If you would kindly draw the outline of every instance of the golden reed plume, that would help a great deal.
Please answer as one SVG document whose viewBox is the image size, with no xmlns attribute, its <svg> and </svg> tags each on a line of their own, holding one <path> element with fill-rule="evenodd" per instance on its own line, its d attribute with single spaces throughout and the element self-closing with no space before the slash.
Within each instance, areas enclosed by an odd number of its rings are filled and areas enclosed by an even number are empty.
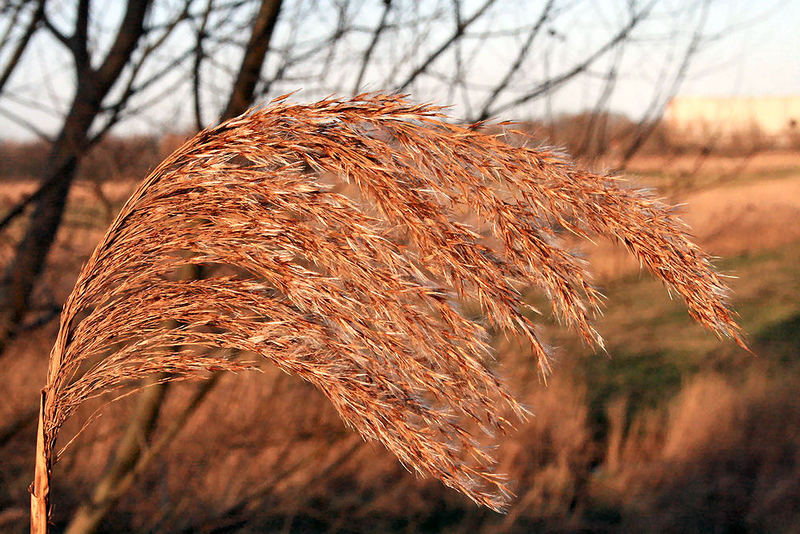
<svg viewBox="0 0 800 534">
<path fill-rule="evenodd" d="M 344 421 L 365 438 L 380 441 L 410 469 L 432 475 L 481 504 L 497 510 L 509 500 L 503 477 L 492 472 L 492 460 L 459 422 L 471 418 L 487 429 L 502 431 L 510 425 L 500 414 L 509 407 L 522 417 L 525 413 L 484 362 L 491 355 L 486 327 L 524 334 L 544 374 L 548 368 L 546 351 L 535 332 L 518 289 L 533 284 L 545 290 L 559 316 L 597 346 L 603 342 L 590 320 L 602 297 L 590 284 L 585 263 L 560 247 L 553 228 L 559 227 L 584 238 L 596 233 L 616 239 L 684 300 L 692 316 L 706 326 L 744 345 L 726 302 L 726 287 L 668 207 L 642 191 L 626 188 L 617 178 L 585 172 L 553 152 L 509 145 L 501 137 L 445 122 L 440 107 L 412 104 L 400 96 L 360 95 L 351 100 L 328 99 L 311 105 L 290 105 L 283 98 L 199 133 L 156 168 L 126 203 L 85 266 L 63 308 L 57 342 L 52 350 L 41 410 L 37 470 L 32 507 L 34 516 L 46 514 L 50 472 L 58 429 L 83 401 L 152 375 L 168 380 L 252 367 L 207 348 L 226 348 L 259 354 L 283 370 L 310 382 L 328 397 Z M 210 266 L 215 273 L 203 280 L 180 280 L 174 273 L 187 264 Z M 466 318 L 459 304 L 464 298 L 478 301 L 486 314 L 486 324 Z M 476 215 L 491 234 L 488 238 L 463 223 L 465 213 Z"/>
</svg>

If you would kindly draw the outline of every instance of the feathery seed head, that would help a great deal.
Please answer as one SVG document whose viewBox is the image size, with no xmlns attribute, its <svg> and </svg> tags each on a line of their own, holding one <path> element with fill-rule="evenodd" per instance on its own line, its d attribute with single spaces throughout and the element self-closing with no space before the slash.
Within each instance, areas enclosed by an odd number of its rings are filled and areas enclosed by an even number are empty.
<svg viewBox="0 0 800 534">
<path fill-rule="evenodd" d="M 533 284 L 545 290 L 559 316 L 590 342 L 602 347 L 602 340 L 591 321 L 602 296 L 592 287 L 586 263 L 562 248 L 552 228 L 557 225 L 583 237 L 600 234 L 616 238 L 685 301 L 691 315 L 704 325 L 744 345 L 725 300 L 728 291 L 669 207 L 642 191 L 627 188 L 616 178 L 585 172 L 554 152 L 510 145 L 473 127 L 448 124 L 436 106 L 411 104 L 401 96 L 362 94 L 350 100 L 327 99 L 310 105 L 293 105 L 281 99 L 199 133 L 165 160 L 131 196 L 81 272 L 62 313 L 59 336 L 51 354 L 44 413 L 45 449 L 50 460 L 59 428 L 82 401 L 153 374 L 177 380 L 213 371 L 249 369 L 249 364 L 218 356 L 208 349 L 227 348 L 259 354 L 282 369 L 312 383 L 329 398 L 345 422 L 366 438 L 380 441 L 412 470 L 432 475 L 481 504 L 500 510 L 509 497 L 505 479 L 491 470 L 493 461 L 459 422 L 466 417 L 496 431 L 508 428 L 499 401 L 524 418 L 524 411 L 484 362 L 491 353 L 485 325 L 465 317 L 458 300 L 471 297 L 480 303 L 492 328 L 519 332 L 529 341 L 543 374 L 548 370 L 547 353 L 525 311 L 518 288 Z M 203 280 L 176 279 L 177 269 L 192 264 L 218 267 Z M 476 215 L 491 230 L 491 243 L 462 221 L 464 212 Z"/>
</svg>

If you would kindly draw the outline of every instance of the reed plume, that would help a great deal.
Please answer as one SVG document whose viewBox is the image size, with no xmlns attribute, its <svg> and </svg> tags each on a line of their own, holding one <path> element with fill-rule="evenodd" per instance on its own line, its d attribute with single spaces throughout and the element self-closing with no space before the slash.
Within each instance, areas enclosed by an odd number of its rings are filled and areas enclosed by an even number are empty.
<svg viewBox="0 0 800 534">
<path fill-rule="evenodd" d="M 199 133 L 160 164 L 130 197 L 80 273 L 74 289 L 65 303 L 43 394 L 33 512 L 44 510 L 58 429 L 85 400 L 152 375 L 171 381 L 220 370 L 248 369 L 251 365 L 201 349 L 228 348 L 261 355 L 284 371 L 314 384 L 333 404 L 343 420 L 365 438 L 380 441 L 412 470 L 435 477 L 481 504 L 499 511 L 509 498 L 504 478 L 492 472 L 492 460 L 462 423 L 472 419 L 488 430 L 505 430 L 510 424 L 500 413 L 526 414 L 489 368 L 488 330 L 519 332 L 526 337 L 544 374 L 549 359 L 518 290 L 533 284 L 545 290 L 557 314 L 590 342 L 602 347 L 602 339 L 591 322 L 602 296 L 593 288 L 584 262 L 560 246 L 555 227 L 589 239 L 595 233 L 615 238 L 684 300 L 694 319 L 744 345 L 726 302 L 727 289 L 669 208 L 645 192 L 627 188 L 618 178 L 585 172 L 554 152 L 507 144 L 501 135 L 483 134 L 475 125 L 461 126 L 446 123 L 440 107 L 412 104 L 399 96 L 360 95 L 351 100 L 327 99 L 311 105 L 290 105 L 284 98 Z M 203 280 L 178 280 L 173 274 L 187 264 L 228 267 Z M 487 320 L 467 319 L 460 304 L 465 298 L 478 301 Z M 489 235 L 482 235 L 462 221 L 464 212 L 478 215 Z"/>
</svg>

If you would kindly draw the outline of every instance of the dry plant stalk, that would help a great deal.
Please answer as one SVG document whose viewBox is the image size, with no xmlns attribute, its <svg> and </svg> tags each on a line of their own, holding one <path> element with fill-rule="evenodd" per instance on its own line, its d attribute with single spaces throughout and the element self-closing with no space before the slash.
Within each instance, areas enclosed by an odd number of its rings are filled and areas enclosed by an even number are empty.
<svg viewBox="0 0 800 534">
<path fill-rule="evenodd" d="M 585 238 L 597 233 L 618 239 L 657 276 L 684 299 L 692 316 L 704 325 L 743 344 L 726 302 L 727 289 L 669 207 L 644 192 L 626 188 L 617 178 L 585 172 L 553 152 L 509 145 L 497 136 L 445 122 L 439 107 L 411 104 L 399 96 L 361 95 L 346 101 L 327 99 L 311 105 L 289 105 L 284 98 L 201 132 L 166 159 L 133 193 L 81 272 L 64 308 L 43 394 L 41 468 L 50 473 L 58 429 L 83 401 L 157 373 L 176 379 L 250 367 L 199 348 L 229 348 L 259 354 L 286 372 L 311 382 L 329 398 L 345 422 L 365 438 L 380 441 L 410 469 L 434 476 L 481 504 L 499 511 L 509 498 L 503 477 L 492 472 L 492 459 L 459 422 L 466 416 L 489 430 L 505 430 L 504 405 L 523 417 L 525 413 L 488 367 L 487 327 L 525 334 L 544 374 L 548 370 L 546 353 L 517 289 L 534 283 L 546 291 L 560 317 L 592 343 L 603 344 L 590 319 L 600 302 L 583 262 L 559 246 L 553 228 L 558 226 Z M 171 275 L 186 264 L 233 266 L 229 275 L 187 282 Z M 465 210 L 478 215 L 491 228 L 492 241 L 457 220 Z M 486 312 L 486 324 L 465 318 L 458 299 L 476 299 Z M 47 488 L 37 481 L 33 501 L 46 510 Z"/>
</svg>

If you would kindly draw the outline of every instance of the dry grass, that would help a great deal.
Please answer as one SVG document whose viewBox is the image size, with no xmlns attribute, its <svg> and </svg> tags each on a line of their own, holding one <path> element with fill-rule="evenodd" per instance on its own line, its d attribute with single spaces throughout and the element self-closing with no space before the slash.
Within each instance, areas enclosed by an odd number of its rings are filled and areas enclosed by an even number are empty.
<svg viewBox="0 0 800 534">
<path fill-rule="evenodd" d="M 332 402 L 342 419 L 368 439 L 380 441 L 409 468 L 432 475 L 480 503 L 499 510 L 509 499 L 503 477 L 494 473 L 491 460 L 460 421 L 466 416 L 490 432 L 509 428 L 499 401 L 522 417 L 523 410 L 487 366 L 487 327 L 523 333 L 543 373 L 548 370 L 547 351 L 539 340 L 517 288 L 533 284 L 544 288 L 560 317 L 592 343 L 603 344 L 590 319 L 601 301 L 582 262 L 559 246 L 553 228 L 566 229 L 579 236 L 604 235 L 623 242 L 636 258 L 683 298 L 695 320 L 743 344 L 725 301 L 728 291 L 668 207 L 646 193 L 626 188 L 619 179 L 584 172 L 553 152 L 506 144 L 501 138 L 444 122 L 437 107 L 411 104 L 396 96 L 362 95 L 351 101 L 326 100 L 306 107 L 278 101 L 198 134 L 157 167 L 126 203 L 82 271 L 64 307 L 45 386 L 44 442 L 48 460 L 53 461 L 57 431 L 83 401 L 156 373 L 174 379 L 252 367 L 200 348 L 226 348 L 260 354 L 279 368 L 312 383 Z M 185 264 L 224 266 L 207 280 L 179 281 L 173 274 Z M 492 236 L 481 236 L 457 219 L 467 209 L 486 220 Z M 468 298 L 478 300 L 489 323 L 467 319 L 458 301 Z M 350 184 L 350 197 L 336 190 L 330 182 Z"/>
<path fill-rule="evenodd" d="M 609 471 L 597 478 L 595 493 L 612 495 L 622 509 L 628 508 L 622 530 L 638 531 L 642 529 L 675 532 L 704 531 L 708 530 L 737 531 L 795 532 L 800 524 L 796 513 L 800 497 L 800 488 L 798 484 L 800 429 L 800 406 L 796 392 L 796 380 L 771 379 L 760 370 L 752 368 L 743 379 L 733 380 L 714 373 L 704 373 L 691 380 L 671 402 L 667 412 L 653 411 L 643 413 L 632 421 L 624 439 L 620 461 L 611 477 Z M 603 469 L 611 469 L 607 462 Z"/>
</svg>

